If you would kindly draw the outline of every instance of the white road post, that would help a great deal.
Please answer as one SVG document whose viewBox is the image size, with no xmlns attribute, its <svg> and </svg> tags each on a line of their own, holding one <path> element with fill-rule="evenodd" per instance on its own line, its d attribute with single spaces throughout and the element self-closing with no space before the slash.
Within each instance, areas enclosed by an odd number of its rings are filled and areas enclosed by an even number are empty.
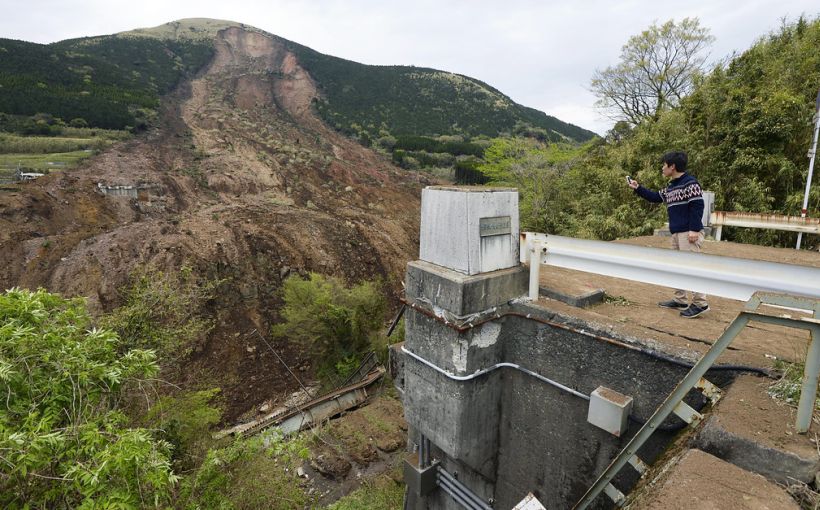
<svg viewBox="0 0 820 510">
<path fill-rule="evenodd" d="M 801 217 L 806 217 L 809 197 L 815 161 L 818 137 L 818 133 L 820 130 L 820 91 L 818 91 L 816 104 L 815 125 L 812 147 L 808 154 L 810 158 L 809 169 L 803 203 L 801 211 Z M 796 249 L 801 249 L 802 233 L 798 233 Z"/>
</svg>

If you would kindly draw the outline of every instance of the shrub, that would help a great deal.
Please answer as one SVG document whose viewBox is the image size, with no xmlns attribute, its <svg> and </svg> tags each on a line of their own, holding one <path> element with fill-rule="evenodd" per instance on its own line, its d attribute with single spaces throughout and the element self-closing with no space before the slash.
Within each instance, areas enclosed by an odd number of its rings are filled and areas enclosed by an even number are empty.
<svg viewBox="0 0 820 510">
<path fill-rule="evenodd" d="M 68 300 L 41 290 L 35 292 L 13 289 L 0 296 L 0 386 L 5 402 L 0 408 L 0 448 L 3 460 L 0 464 L 0 504 L 5 508 L 129 508 L 164 505 L 177 479 L 170 467 L 170 444 L 153 438 L 146 429 L 125 427 L 125 418 L 116 405 L 124 387 L 137 380 L 155 375 L 158 370 L 153 351 L 138 349 L 124 350 L 117 335 L 111 331 L 90 329 L 91 319 L 82 300 Z"/>
<path fill-rule="evenodd" d="M 186 392 L 177 395 L 160 397 L 144 416 L 145 424 L 158 431 L 158 436 L 172 446 L 173 450 L 172 460 L 177 471 L 186 471 L 200 464 L 212 443 L 210 428 L 220 422 L 222 409 L 211 404 L 221 391 L 217 388 L 205 390 Z"/>
<path fill-rule="evenodd" d="M 294 275 L 285 281 L 283 289 L 284 306 L 281 311 L 284 322 L 272 327 L 273 337 L 286 337 L 292 341 L 297 342 L 319 358 L 319 373 L 331 378 L 359 360 L 360 356 L 369 349 L 376 333 L 382 325 L 386 304 L 378 283 L 364 282 L 348 288 L 340 279 L 312 273 L 306 281 Z"/>
<path fill-rule="evenodd" d="M 130 285 L 122 291 L 124 304 L 102 318 L 101 322 L 104 326 L 117 332 L 127 348 L 139 347 L 155 349 L 162 359 L 173 361 L 189 353 L 196 343 L 208 333 L 213 325 L 211 320 L 205 317 L 205 305 L 212 297 L 215 289 L 221 282 L 217 281 L 201 282 L 196 280 L 190 267 L 184 267 L 177 272 L 165 272 L 149 268 L 139 268 L 132 276 Z"/>
<path fill-rule="evenodd" d="M 309 449 L 301 437 L 285 441 L 280 432 L 274 430 L 252 438 L 239 438 L 227 447 L 210 450 L 204 462 L 191 477 L 183 481 L 177 507 L 188 509 L 214 509 L 267 508 L 273 510 L 289 510 L 299 508 L 308 508 L 308 497 L 300 487 L 300 480 L 295 475 L 295 470 L 309 455 Z"/>
</svg>

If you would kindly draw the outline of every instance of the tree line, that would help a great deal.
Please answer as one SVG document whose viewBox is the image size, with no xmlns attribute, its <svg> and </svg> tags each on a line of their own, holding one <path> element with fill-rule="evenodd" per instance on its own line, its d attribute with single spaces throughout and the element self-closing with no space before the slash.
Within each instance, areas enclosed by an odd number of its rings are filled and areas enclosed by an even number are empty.
<svg viewBox="0 0 820 510">
<path fill-rule="evenodd" d="M 210 43 L 195 41 L 175 41 L 135 37 L 105 36 L 68 40 L 46 45 L 0 38 L 0 113 L 27 116 L 43 113 L 66 119 L 82 118 L 90 126 L 111 129 L 144 128 L 152 112 L 158 107 L 160 95 L 170 91 L 182 77 L 195 71 L 211 59 L 213 49 Z"/>
<path fill-rule="evenodd" d="M 799 215 L 808 169 L 807 153 L 812 139 L 815 101 L 820 83 L 820 19 L 799 18 L 758 39 L 749 49 L 707 70 L 693 48 L 701 52 L 712 38 L 694 19 L 655 25 L 627 42 L 619 64 L 594 75 L 592 82 L 602 106 L 619 121 L 606 136 L 578 149 L 538 143 L 531 139 L 497 140 L 485 153 L 485 163 L 477 168 L 493 182 L 515 184 L 522 190 L 522 223 L 526 229 L 606 240 L 648 234 L 665 220 L 664 210 L 636 200 L 624 184 L 624 176 L 631 175 L 647 187 L 662 188 L 666 184 L 659 171 L 661 154 L 670 150 L 686 150 L 689 155 L 689 169 L 707 190 L 714 191 L 718 210 Z M 631 59 L 639 53 L 643 62 L 657 53 L 658 84 L 641 84 L 631 91 L 647 101 L 629 112 L 612 93 L 631 83 L 642 70 Z M 725 237 L 743 242 L 773 245 L 793 245 L 795 234 L 761 229 L 730 229 Z M 695 45 L 682 53 L 697 65 L 674 93 L 664 81 L 680 62 L 667 62 L 666 51 L 678 43 Z M 809 216 L 820 214 L 820 187 L 814 185 L 809 203 Z"/>
</svg>

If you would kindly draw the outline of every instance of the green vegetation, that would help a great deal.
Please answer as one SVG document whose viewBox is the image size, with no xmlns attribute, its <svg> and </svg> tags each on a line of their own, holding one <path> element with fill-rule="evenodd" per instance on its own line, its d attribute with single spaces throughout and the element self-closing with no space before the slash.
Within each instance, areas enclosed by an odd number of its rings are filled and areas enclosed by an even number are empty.
<svg viewBox="0 0 820 510">
<path fill-rule="evenodd" d="M 219 388 L 161 396 L 138 420 L 147 426 L 153 428 L 157 436 L 172 446 L 172 464 L 176 472 L 186 472 L 199 465 L 204 459 L 209 447 L 212 446 L 211 428 L 219 423 L 221 418 L 221 408 L 212 405 L 220 391 Z"/>
<path fill-rule="evenodd" d="M 666 220 L 665 210 L 637 199 L 624 183 L 624 176 L 631 175 L 643 185 L 657 190 L 667 185 L 659 172 L 661 155 L 668 150 L 686 150 L 689 154 L 689 167 L 705 189 L 716 192 L 716 210 L 799 215 L 808 165 L 806 154 L 811 142 L 817 85 L 820 81 L 820 19 L 800 19 L 759 40 L 754 46 L 696 81 L 690 95 L 682 98 L 678 107 L 660 110 L 656 119 L 648 118 L 633 126 L 621 121 L 605 138 L 588 143 L 582 150 L 515 140 L 497 140 L 485 153 L 486 163 L 478 168 L 493 183 L 515 184 L 522 193 L 521 222 L 524 229 L 605 240 L 649 234 Z M 724 239 L 770 245 L 793 245 L 795 234 L 757 229 L 724 229 Z M 808 216 L 820 214 L 820 187 L 814 185 L 810 199 Z M 808 247 L 818 244 L 816 236 L 803 237 Z"/>
<path fill-rule="evenodd" d="M 13 154 L 17 153 L 38 154 L 63 153 L 100 150 L 108 146 L 117 139 L 111 136 L 67 137 L 68 136 L 53 137 L 8 135 L 0 133 L 0 154 Z"/>
<path fill-rule="evenodd" d="M 174 40 L 145 37 L 125 37 L 115 35 L 68 40 L 45 45 L 0 38 L 0 90 L 0 113 L 27 116 L 44 113 L 72 121 L 73 125 L 118 129 L 140 129 L 146 127 L 158 105 L 159 96 L 172 90 L 181 78 L 194 72 L 211 59 L 213 51 L 211 42 L 184 39 Z"/>
<path fill-rule="evenodd" d="M 374 437 L 392 439 L 397 449 L 402 439 L 397 426 L 389 422 L 399 414 L 366 409 L 357 425 L 341 424 L 320 432 L 324 437 L 306 433 L 285 439 L 278 430 L 219 444 L 211 437 L 211 430 L 220 420 L 218 389 L 185 390 L 159 380 L 172 374 L 176 359 L 165 358 L 162 373 L 153 350 L 185 352 L 209 327 L 200 314 L 217 284 L 196 281 L 187 267 L 179 272 L 139 269 L 123 293 L 124 305 L 98 321 L 121 330 L 123 337 L 108 329 L 95 329 L 82 300 L 68 300 L 44 291 L 30 292 L 13 289 L 0 296 L 0 390 L 5 396 L 5 405 L 0 408 L 0 503 L 5 508 L 178 508 L 182 509 L 307 508 L 318 503 L 295 472 L 311 455 L 311 449 L 327 448 L 330 440 L 338 444 L 330 448 L 364 459 L 370 454 Z M 354 354 L 372 337 L 371 332 L 380 325 L 383 301 L 376 285 L 364 284 L 347 288 L 338 281 L 315 276 L 307 282 L 293 278 L 290 291 L 305 294 L 313 305 L 308 312 L 324 313 L 325 321 L 312 331 L 318 333 L 329 327 Z M 340 504 L 340 508 L 395 508 L 402 503 L 402 486 L 389 479 L 368 480 L 362 489 Z M 345 364 L 351 357 L 336 361 Z"/>
<path fill-rule="evenodd" d="M 181 485 L 178 508 L 203 510 L 217 508 L 225 510 L 247 508 L 268 508 L 272 510 L 287 510 L 306 507 L 310 500 L 300 486 L 295 469 L 310 456 L 309 444 L 305 434 L 285 440 L 278 431 L 273 430 L 251 438 L 239 438 L 228 446 L 210 450 L 205 460 L 195 473 L 185 479 Z"/>
<path fill-rule="evenodd" d="M 633 303 L 630 300 L 623 296 L 617 296 L 608 294 L 604 294 L 603 301 L 608 304 L 611 304 L 615 306 L 632 306 Z"/>
<path fill-rule="evenodd" d="M 132 508 L 165 505 L 170 499 L 171 490 L 177 479 L 170 466 L 170 444 L 154 438 L 147 429 L 127 427 L 125 416 L 117 410 L 117 399 L 129 385 L 156 374 L 158 369 L 153 352 L 140 349 L 125 350 L 115 332 L 91 329 L 92 323 L 82 300 L 67 300 L 41 290 L 36 292 L 13 289 L 0 296 L 0 390 L 5 396 L 5 405 L 0 408 L 0 502 L 4 508 Z"/>
<path fill-rule="evenodd" d="M 38 154 L 0 154 L 0 172 L 5 170 L 9 175 L 13 175 L 18 167 L 25 172 L 30 172 L 47 173 L 54 170 L 62 170 L 71 168 L 75 166 L 83 160 L 93 155 L 93 152 L 84 150 L 74 152 Z"/>
<path fill-rule="evenodd" d="M 797 406 L 799 401 L 802 387 L 802 378 L 804 373 L 805 367 L 804 363 L 788 363 L 778 360 L 775 365 L 775 369 L 782 371 L 782 375 L 781 379 L 771 386 L 768 392 L 773 397 L 781 400 L 793 406 Z M 820 412 L 820 396 L 818 396 L 815 405 L 815 410 Z"/>
<path fill-rule="evenodd" d="M 132 275 L 130 284 L 122 293 L 124 304 L 102 318 L 102 326 L 117 332 L 126 348 L 147 348 L 155 350 L 167 364 L 188 354 L 201 339 L 209 332 L 213 325 L 211 320 L 206 318 L 205 307 L 221 281 L 199 282 L 190 267 L 184 266 L 179 272 L 165 272 L 150 268 L 140 268 Z"/>
<path fill-rule="evenodd" d="M 377 332 L 381 328 L 386 308 L 385 300 L 380 291 L 380 285 L 372 282 L 364 282 L 349 288 L 338 278 L 312 273 L 307 281 L 297 276 L 292 276 L 285 281 L 283 287 L 284 305 L 280 312 L 283 322 L 274 326 L 271 331 L 274 337 L 286 338 L 300 344 L 318 357 L 319 374 L 330 384 L 344 377 L 359 364 L 363 354 L 372 348 L 377 338 Z"/>
<path fill-rule="evenodd" d="M 654 23 L 646 30 L 630 38 L 622 48 L 619 65 L 595 72 L 591 81 L 591 90 L 599 98 L 598 105 L 614 113 L 616 118 L 634 125 L 648 119 L 656 120 L 661 112 L 678 105 L 683 97 L 690 93 L 696 79 L 704 72 L 708 47 L 714 39 L 707 28 L 701 27 L 698 18 L 684 18 L 678 24 L 672 19 L 660 25 Z"/>
<path fill-rule="evenodd" d="M 23 172 L 49 173 L 54 170 L 64 170 L 72 168 L 80 162 L 118 141 L 125 140 L 132 135 L 125 131 L 109 130 L 67 126 L 60 120 L 49 115 L 39 114 L 31 117 L 13 116 L 0 113 L 0 180 L 14 180 L 18 168 Z"/>
<path fill-rule="evenodd" d="M 380 476 L 364 481 L 362 487 L 328 507 L 328 510 L 398 510 L 402 508 L 404 495 L 404 485 L 396 482 L 394 478 L 389 476 Z"/>
<path fill-rule="evenodd" d="M 595 137 L 594 133 L 561 121 L 542 112 L 516 104 L 511 99 L 489 85 L 469 77 L 432 69 L 409 66 L 370 66 L 322 54 L 301 45 L 285 41 L 298 56 L 300 62 L 316 80 L 326 100 L 317 101 L 316 107 L 321 116 L 331 125 L 344 132 L 358 137 L 367 145 L 369 141 L 387 135 L 435 135 L 460 134 L 469 136 L 484 135 L 495 136 L 504 131 L 511 131 L 518 121 L 546 130 L 554 141 L 564 137 L 581 141 Z"/>
</svg>

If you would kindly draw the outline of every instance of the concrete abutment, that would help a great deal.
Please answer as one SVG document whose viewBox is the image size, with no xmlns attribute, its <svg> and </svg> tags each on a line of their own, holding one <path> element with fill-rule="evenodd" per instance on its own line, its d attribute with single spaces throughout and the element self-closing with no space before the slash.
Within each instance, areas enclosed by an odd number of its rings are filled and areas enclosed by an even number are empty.
<svg viewBox="0 0 820 510">
<path fill-rule="evenodd" d="M 518 264 L 517 195 L 509 190 L 468 190 L 455 188 L 422 197 L 459 204 L 491 203 L 491 222 L 484 222 L 481 208 L 465 208 L 472 217 L 434 223 L 422 222 L 422 232 L 429 228 L 421 260 L 407 264 L 405 343 L 393 349 L 394 378 L 402 394 L 411 444 L 429 440 L 434 467 L 451 475 L 488 508 L 511 509 L 531 492 L 548 509 L 571 508 L 685 375 L 696 353 L 680 351 L 655 352 L 660 347 L 646 340 L 618 335 L 604 327 L 546 309 L 527 300 L 528 271 Z M 588 422 L 590 395 L 601 386 L 633 398 L 628 426 L 619 436 Z M 421 488 L 419 470 L 408 469 L 408 509 L 458 509 L 466 507 L 440 488 Z M 447 256 L 429 255 L 441 243 L 446 243 L 460 227 L 467 232 L 459 243 L 478 246 L 479 257 L 496 247 L 498 252 L 492 253 L 494 270 L 470 273 L 469 267 L 482 267 L 483 261 L 464 258 L 447 267 Z M 637 453 L 649 465 L 661 456 L 684 425 L 678 418 L 670 418 Z M 638 472 L 628 467 L 613 482 L 625 494 L 640 480 Z M 725 388 L 733 380 L 732 372 L 709 373 L 709 380 Z M 705 398 L 694 390 L 684 400 L 695 409 L 703 409 Z M 604 495 L 594 502 L 593 508 L 611 508 L 615 505 Z M 499 193 L 489 198 L 460 196 L 472 194 Z M 502 238 L 486 242 L 485 237 L 508 237 L 514 248 Z"/>
</svg>

